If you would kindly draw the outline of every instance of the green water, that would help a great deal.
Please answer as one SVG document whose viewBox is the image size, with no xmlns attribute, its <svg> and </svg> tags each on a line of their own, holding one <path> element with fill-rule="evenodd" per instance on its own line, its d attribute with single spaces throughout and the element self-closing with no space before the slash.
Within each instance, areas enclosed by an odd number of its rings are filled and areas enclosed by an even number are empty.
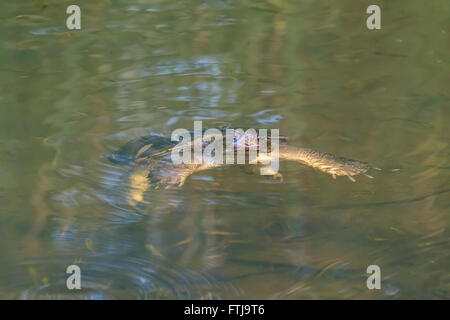
<svg viewBox="0 0 450 320">
<path fill-rule="evenodd" d="M 0 298 L 28 299 L 57 298 L 118 299 L 122 298 L 267 299 L 361 299 L 450 298 L 450 185 L 449 140 L 450 26 L 448 1 L 376 1 L 382 8 L 382 30 L 369 31 L 366 27 L 366 7 L 375 1 L 248 0 L 240 1 L 157 1 L 131 0 L 89 1 L 1 1 L 0 7 Z M 295 144 L 367 162 L 383 170 L 371 173 L 375 178 L 357 177 L 355 184 L 343 177 L 333 180 L 329 175 L 294 163 L 281 163 L 283 182 L 233 167 L 214 169 L 192 175 L 182 188 L 146 192 L 147 208 L 134 208 L 122 200 L 126 189 L 121 178 L 128 169 L 109 163 L 106 157 L 126 141 L 149 132 L 168 135 L 176 128 L 193 128 L 193 120 L 203 120 L 203 126 L 215 127 L 228 123 L 234 127 L 277 128 Z M 65 26 L 67 6 L 75 3 L 81 7 L 82 30 L 69 32 Z M 66 267 L 76 263 L 81 269 L 82 290 L 66 289 Z M 381 268 L 381 290 L 368 290 L 366 268 L 373 263 Z"/>
</svg>

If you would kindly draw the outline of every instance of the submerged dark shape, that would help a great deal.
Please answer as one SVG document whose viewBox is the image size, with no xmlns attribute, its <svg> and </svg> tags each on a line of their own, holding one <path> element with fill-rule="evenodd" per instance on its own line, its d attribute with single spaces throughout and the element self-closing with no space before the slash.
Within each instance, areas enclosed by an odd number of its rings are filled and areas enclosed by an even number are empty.
<svg viewBox="0 0 450 320">
<path fill-rule="evenodd" d="M 143 203 L 143 193 L 151 187 L 156 189 L 161 187 L 168 188 L 172 186 L 182 186 L 187 178 L 193 173 L 215 167 L 224 166 L 213 159 L 203 156 L 201 164 L 173 164 L 171 157 L 171 152 L 178 143 L 165 136 L 157 135 L 149 135 L 140 137 L 129 141 L 116 152 L 107 157 L 111 162 L 121 165 L 129 165 L 133 167 L 127 177 L 130 188 L 128 199 L 129 204 Z M 368 163 L 336 156 L 332 154 L 287 145 L 287 137 L 280 137 L 278 157 L 281 160 L 295 161 L 320 170 L 329 174 L 334 178 L 338 176 L 346 176 L 355 183 L 353 176 L 363 174 L 372 179 L 366 172 L 371 168 Z M 259 137 L 257 133 L 248 131 L 239 132 L 235 131 L 233 139 L 233 145 L 235 149 L 242 148 L 247 152 L 251 150 L 259 151 Z M 266 154 L 257 153 L 256 159 L 248 164 L 255 164 L 274 159 L 270 149 L 270 134 L 267 138 L 269 147 Z M 282 176 L 277 172 L 273 172 L 273 178 Z M 202 147 L 209 145 L 202 140 Z M 194 144 L 194 139 L 192 139 L 191 148 Z M 225 137 L 225 128 L 222 131 Z"/>
</svg>

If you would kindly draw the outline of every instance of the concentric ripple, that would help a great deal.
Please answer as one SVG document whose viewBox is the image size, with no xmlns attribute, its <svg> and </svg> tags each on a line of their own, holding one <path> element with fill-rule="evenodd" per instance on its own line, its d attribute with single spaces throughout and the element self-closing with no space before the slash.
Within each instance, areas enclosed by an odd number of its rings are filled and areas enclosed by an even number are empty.
<svg viewBox="0 0 450 320">
<path fill-rule="evenodd" d="M 227 284 L 219 283 L 211 274 L 202 274 L 186 269 L 180 270 L 170 266 L 162 261 L 147 261 L 143 259 L 131 258 L 124 259 L 120 258 L 109 258 L 102 261 L 75 261 L 67 259 L 43 260 L 28 261 L 17 265 L 12 274 L 3 274 L 2 283 L 6 283 L 9 291 L 14 293 L 14 298 L 21 299 L 91 299 L 95 300 L 102 299 L 219 299 L 225 294 L 239 295 L 238 290 Z M 72 264 L 79 266 L 81 273 L 81 290 L 69 290 L 66 283 L 71 274 L 66 272 L 67 267 Z"/>
</svg>

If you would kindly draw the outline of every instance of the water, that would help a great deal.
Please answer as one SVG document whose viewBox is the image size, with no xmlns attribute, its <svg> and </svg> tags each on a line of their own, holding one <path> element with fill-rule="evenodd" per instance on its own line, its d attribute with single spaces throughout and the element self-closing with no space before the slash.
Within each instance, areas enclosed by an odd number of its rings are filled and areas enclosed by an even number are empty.
<svg viewBox="0 0 450 320">
<path fill-rule="evenodd" d="M 370 31 L 365 27 L 366 9 L 370 1 L 144 1 L 79 2 L 82 12 L 82 31 L 67 31 L 65 10 L 71 1 L 27 1 L 1 2 L 0 8 L 0 298 L 30 299 L 43 298 L 119 299 L 124 298 L 168 299 L 173 298 L 216 299 L 238 298 L 289 299 L 362 299 L 449 298 L 450 191 L 448 84 L 450 80 L 448 1 L 434 1 L 425 5 L 422 1 L 382 1 L 382 30 Z M 358 176 L 356 184 L 342 177 L 335 180 L 321 172 L 292 163 L 281 163 L 282 182 L 234 167 L 211 170 L 192 175 L 182 188 L 147 192 L 145 199 L 151 204 L 145 208 L 134 208 L 122 200 L 126 190 L 120 178 L 128 169 L 109 163 L 106 156 L 131 139 L 148 133 L 169 134 L 176 128 L 193 128 L 193 120 L 203 120 L 204 128 L 229 124 L 235 127 L 280 128 L 280 134 L 288 136 L 292 145 L 303 146 L 367 162 L 384 170 L 373 173 L 374 179 Z M 81 267 L 83 290 L 67 290 L 65 269 L 73 263 Z M 367 267 L 373 263 L 381 267 L 381 290 L 366 289 Z"/>
</svg>

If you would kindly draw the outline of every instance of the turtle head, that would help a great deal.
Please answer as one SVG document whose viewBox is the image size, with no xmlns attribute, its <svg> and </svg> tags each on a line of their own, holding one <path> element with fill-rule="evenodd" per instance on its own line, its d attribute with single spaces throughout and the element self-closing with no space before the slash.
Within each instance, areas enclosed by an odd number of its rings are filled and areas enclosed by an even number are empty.
<svg viewBox="0 0 450 320">
<path fill-rule="evenodd" d="M 236 149 L 243 148 L 247 151 L 248 150 L 258 150 L 259 146 L 259 142 L 258 135 L 255 130 L 248 130 L 244 132 L 234 131 L 234 146 Z"/>
<path fill-rule="evenodd" d="M 254 129 L 250 129 L 244 132 L 241 130 L 234 130 L 234 146 L 236 149 L 243 148 L 247 151 L 251 150 L 255 150 L 260 151 L 260 143 L 267 143 L 273 139 L 271 134 L 267 135 L 265 139 L 260 142 L 260 136 Z M 277 140 L 282 143 L 286 143 L 288 138 L 285 136 L 277 136 Z"/>
</svg>

